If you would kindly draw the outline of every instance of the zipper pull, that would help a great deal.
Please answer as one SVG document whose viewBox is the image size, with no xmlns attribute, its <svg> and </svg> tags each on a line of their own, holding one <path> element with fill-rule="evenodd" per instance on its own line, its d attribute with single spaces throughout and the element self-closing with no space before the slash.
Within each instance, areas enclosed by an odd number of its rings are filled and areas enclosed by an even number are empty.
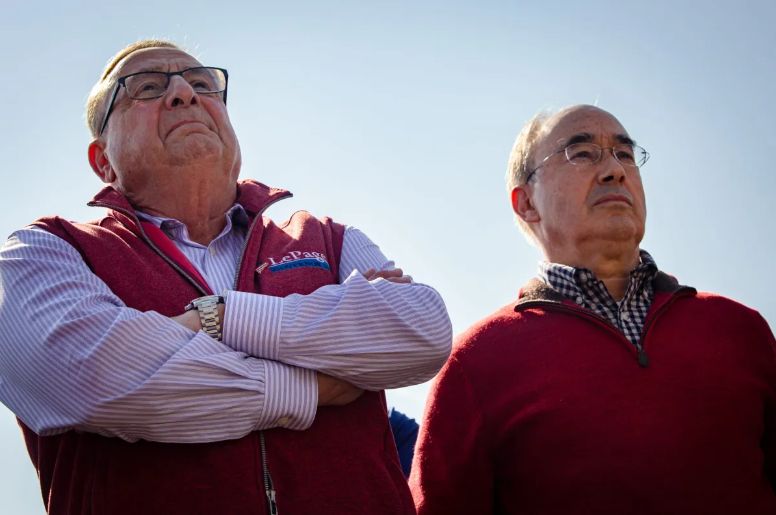
<svg viewBox="0 0 776 515">
<path fill-rule="evenodd" d="M 649 367 L 649 358 L 641 345 L 637 345 L 638 353 L 637 359 L 640 367 L 645 368 Z"/>
<path fill-rule="evenodd" d="M 278 515 L 276 500 L 276 491 L 273 489 L 266 489 L 266 493 L 269 503 L 269 511 L 270 515 Z"/>
</svg>

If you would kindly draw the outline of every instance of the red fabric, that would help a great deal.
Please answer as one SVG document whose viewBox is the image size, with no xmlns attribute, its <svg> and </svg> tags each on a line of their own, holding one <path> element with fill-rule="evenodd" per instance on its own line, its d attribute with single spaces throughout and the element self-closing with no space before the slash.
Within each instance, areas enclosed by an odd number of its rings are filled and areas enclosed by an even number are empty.
<svg viewBox="0 0 776 515">
<path fill-rule="evenodd" d="M 212 295 L 213 293 L 205 279 L 174 243 L 165 235 L 163 231 L 151 222 L 144 221 L 140 221 L 140 225 L 148 239 L 165 255 L 169 258 L 195 281 L 204 291 L 207 295 Z"/>
<path fill-rule="evenodd" d="M 410 482 L 419 515 L 447 515 L 480 513 L 509 514 L 772 514 L 776 513 L 776 366 L 773 337 L 765 321 L 755 312 L 726 298 L 685 289 L 676 292 L 658 291 L 648 316 L 643 342 L 651 364 L 644 369 L 638 365 L 633 346 L 614 328 L 570 302 L 551 302 L 538 291 L 526 291 L 516 311 L 513 303 L 476 324 L 457 339 L 451 358 L 440 373 L 432 390 L 423 421 Z"/>
<path fill-rule="evenodd" d="M 236 440 L 204 444 L 166 444 L 143 441 L 128 443 L 119 439 L 72 431 L 61 435 L 40 437 L 22 425 L 29 452 L 40 478 L 44 502 L 50 514 L 94 514 L 119 515 L 142 514 L 263 514 L 267 512 L 258 431 Z M 414 514 L 414 507 L 399 464 L 388 423 L 384 393 L 367 392 L 355 402 L 343 407 L 319 409 L 312 427 L 305 431 L 265 430 L 268 460 L 281 514 Z M 40 220 L 37 225 L 65 239 L 78 249 L 89 267 L 129 306 L 143 311 L 154 310 L 168 316 L 179 315 L 187 303 L 202 294 L 197 285 L 170 265 L 170 256 L 158 254 L 150 245 L 126 199 L 108 187 L 91 204 L 111 208 L 106 218 L 87 224 L 76 224 L 57 218 Z M 305 294 L 337 281 L 344 227 L 328 219 L 319 220 L 301 211 L 280 227 L 266 218 L 258 218 L 249 235 L 236 289 L 280 296 L 296 293 Z M 253 220 L 264 208 L 288 193 L 246 180 L 238 188 L 238 199 Z M 288 253 L 313 251 L 324 256 L 330 267 L 302 267 L 274 271 L 265 265 Z"/>
</svg>

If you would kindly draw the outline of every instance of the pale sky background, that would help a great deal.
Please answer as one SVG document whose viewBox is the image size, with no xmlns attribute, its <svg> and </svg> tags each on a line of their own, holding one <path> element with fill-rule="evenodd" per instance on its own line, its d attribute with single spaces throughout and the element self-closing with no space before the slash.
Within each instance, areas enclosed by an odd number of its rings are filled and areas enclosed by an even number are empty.
<svg viewBox="0 0 776 515">
<path fill-rule="evenodd" d="M 102 214 L 84 205 L 101 186 L 85 159 L 89 138 L 82 115 L 85 98 L 108 58 L 126 44 L 143 37 L 162 36 L 187 46 L 204 64 L 225 67 L 230 71 L 229 110 L 243 150 L 242 176 L 292 190 L 296 197 L 273 206 L 267 214 L 279 220 L 299 208 L 361 228 L 412 276 L 437 288 L 447 303 L 456 333 L 514 298 L 519 287 L 534 274 L 538 253 L 525 243 L 512 221 L 503 179 L 508 152 L 521 125 L 539 109 L 593 102 L 617 115 L 629 133 L 653 155 L 642 170 L 649 212 L 644 248 L 650 251 L 660 267 L 686 284 L 725 294 L 761 311 L 772 326 L 776 318 L 772 256 L 776 240 L 773 227 L 775 172 L 776 3 L 771 1 L 535 2 L 407 2 L 403 1 L 251 2 L 212 1 L 26 2 L 4 0 L 0 20 L 0 59 L 8 72 L 0 84 L 2 102 L 0 190 L 0 237 L 43 215 L 56 214 L 82 221 Z M 12 414 L 0 405 L 0 514 L 43 514 L 37 481 Z M 389 392 L 389 402 L 417 419 L 421 414 L 428 385 Z"/>
</svg>

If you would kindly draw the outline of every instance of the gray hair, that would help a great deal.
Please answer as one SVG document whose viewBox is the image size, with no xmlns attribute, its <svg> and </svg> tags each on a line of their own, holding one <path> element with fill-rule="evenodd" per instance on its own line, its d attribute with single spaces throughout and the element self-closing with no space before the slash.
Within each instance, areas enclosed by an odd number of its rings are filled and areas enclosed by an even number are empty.
<svg viewBox="0 0 776 515">
<path fill-rule="evenodd" d="M 171 48 L 184 51 L 181 47 L 169 41 L 160 39 L 143 39 L 130 44 L 123 48 L 108 61 L 97 83 L 92 88 L 87 100 L 85 117 L 88 128 L 94 138 L 99 138 L 100 125 L 107 109 L 108 98 L 116 83 L 117 79 L 113 73 L 120 62 L 135 51 L 147 48 Z"/>
<path fill-rule="evenodd" d="M 544 109 L 532 117 L 522 128 L 515 141 L 510 154 L 506 174 L 506 186 L 509 193 L 515 188 L 525 184 L 534 162 L 534 151 L 537 144 L 543 134 L 546 123 L 555 113 Z M 515 215 L 516 222 L 521 231 L 531 243 L 535 243 L 535 238 L 529 226 L 519 216 Z"/>
</svg>

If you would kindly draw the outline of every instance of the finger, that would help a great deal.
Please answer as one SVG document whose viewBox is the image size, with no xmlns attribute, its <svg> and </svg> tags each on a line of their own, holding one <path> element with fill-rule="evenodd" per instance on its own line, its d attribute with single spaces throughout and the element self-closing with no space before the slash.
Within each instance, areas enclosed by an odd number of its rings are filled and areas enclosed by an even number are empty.
<svg viewBox="0 0 776 515">
<path fill-rule="evenodd" d="M 382 270 L 378 271 L 373 275 L 384 278 L 396 277 L 400 277 L 404 274 L 401 268 L 395 268 L 397 269 Z"/>
<path fill-rule="evenodd" d="M 384 278 L 388 281 L 396 283 L 405 283 L 407 284 L 412 283 L 412 277 L 410 276 L 403 276 L 399 277 L 390 277 Z"/>
</svg>

